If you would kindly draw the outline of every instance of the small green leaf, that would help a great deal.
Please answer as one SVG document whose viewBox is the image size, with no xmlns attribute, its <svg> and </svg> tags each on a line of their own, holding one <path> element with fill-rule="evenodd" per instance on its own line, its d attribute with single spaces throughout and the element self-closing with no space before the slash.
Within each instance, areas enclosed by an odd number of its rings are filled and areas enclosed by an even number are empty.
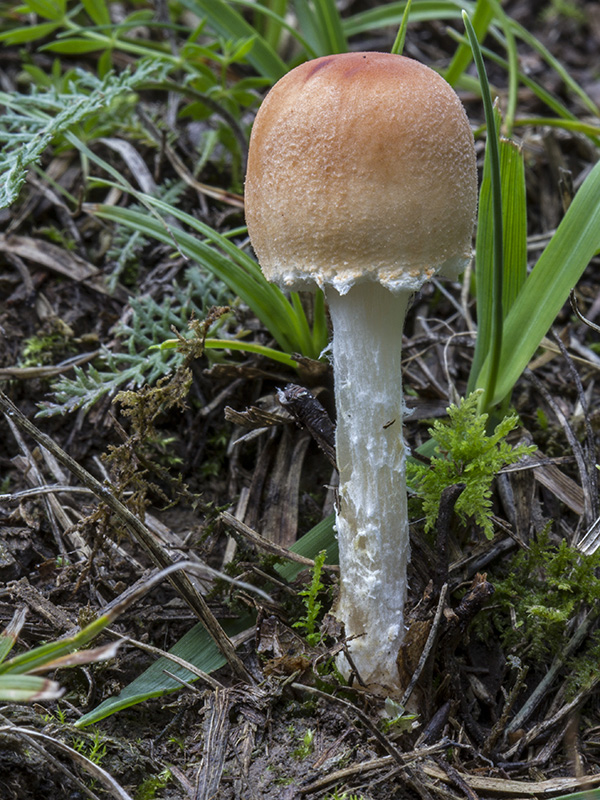
<svg viewBox="0 0 600 800">
<path fill-rule="evenodd" d="M 56 21 L 60 20 L 64 17 L 66 6 L 66 0 L 26 0 L 26 7 L 32 12 L 44 18 Z"/>
<path fill-rule="evenodd" d="M 52 86 L 52 79 L 46 71 L 32 64 L 23 64 L 22 67 L 23 71 L 29 75 L 38 88 L 42 87 L 47 89 Z"/>
<path fill-rule="evenodd" d="M 502 467 L 515 463 L 522 457 L 531 453 L 536 447 L 520 445 L 512 447 L 505 441 L 506 437 L 518 424 L 518 418 L 514 415 L 503 418 L 490 436 L 486 431 L 488 415 L 478 413 L 478 400 L 479 390 L 447 409 L 449 421 L 436 420 L 428 431 L 438 450 L 431 457 L 429 466 L 415 460 L 408 463 L 408 478 L 422 500 L 426 521 L 425 530 L 431 530 L 437 521 L 440 499 L 446 488 L 464 482 L 464 488 L 455 505 L 456 512 L 463 521 L 472 516 L 490 540 L 493 535 L 491 488 L 493 479 Z"/>
<path fill-rule="evenodd" d="M 102 26 L 111 24 L 110 14 L 107 6 L 104 0 L 81 0 L 83 6 L 89 16 L 96 25 Z"/>
<path fill-rule="evenodd" d="M 254 36 L 246 40 L 239 41 L 236 46 L 230 57 L 231 62 L 241 62 L 251 51 L 255 41 L 256 37 Z"/>
<path fill-rule="evenodd" d="M 21 44 L 43 38 L 50 34 L 58 28 L 60 24 L 54 23 L 42 23 L 39 24 L 7 31 L 0 33 L 0 40 L 10 45 Z"/>
<path fill-rule="evenodd" d="M 103 52 L 98 60 L 97 67 L 97 71 L 99 78 L 104 79 L 108 76 L 111 71 L 113 67 L 113 51 L 109 48 Z"/>
<path fill-rule="evenodd" d="M 48 51 L 66 54 L 79 54 L 93 52 L 106 49 L 106 42 L 97 42 L 82 38 L 73 37 L 53 42 L 42 46 L 39 50 Z"/>
<path fill-rule="evenodd" d="M 215 48 L 215 46 L 207 46 L 192 42 L 188 42 L 181 48 L 181 55 L 185 60 L 198 59 L 207 59 L 213 61 L 220 59 L 220 55 Z"/>
</svg>

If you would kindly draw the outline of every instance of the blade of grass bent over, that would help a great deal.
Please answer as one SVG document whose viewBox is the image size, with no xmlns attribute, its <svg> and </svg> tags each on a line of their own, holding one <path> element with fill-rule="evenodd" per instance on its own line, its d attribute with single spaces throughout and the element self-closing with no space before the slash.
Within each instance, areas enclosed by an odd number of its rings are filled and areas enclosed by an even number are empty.
<svg viewBox="0 0 600 800">
<path fill-rule="evenodd" d="M 404 14 L 406 2 L 393 2 L 388 4 L 378 6 L 355 14 L 349 17 L 344 18 L 343 23 L 345 34 L 349 38 L 383 27 L 400 25 Z M 410 16 L 412 22 L 435 21 L 446 19 L 460 19 L 461 9 L 465 8 L 472 14 L 476 4 L 469 2 L 460 3 L 449 0 L 413 0 Z"/>
<path fill-rule="evenodd" d="M 199 221 L 174 207 L 152 198 L 146 197 L 147 202 L 154 207 L 172 215 L 191 226 L 203 235 L 210 236 L 217 246 L 225 251 L 225 255 L 194 235 L 175 227 L 168 228 L 161 222 L 140 211 L 111 206 L 97 206 L 91 209 L 98 217 L 111 220 L 143 233 L 167 244 L 176 244 L 183 254 L 201 264 L 224 282 L 250 307 L 276 340 L 285 353 L 299 352 L 311 358 L 318 358 L 320 351 L 314 352 L 314 345 L 305 318 L 300 320 L 298 309 L 289 302 L 278 288 L 266 281 L 256 263 L 232 243 Z"/>
<path fill-rule="evenodd" d="M 138 193 L 137 196 L 141 201 L 160 212 L 166 217 L 172 216 L 189 226 L 226 254 L 242 274 L 248 274 L 253 280 L 252 284 L 244 285 L 245 294 L 238 294 L 252 309 L 256 303 L 271 308 L 278 320 L 282 329 L 280 333 L 292 338 L 292 347 L 308 356 L 311 345 L 310 332 L 304 311 L 292 292 L 290 301 L 297 315 L 291 313 L 290 304 L 281 290 L 266 280 L 258 264 L 248 255 L 227 238 L 196 218 L 172 205 L 152 196 Z M 173 239 L 177 237 L 177 231 L 173 231 Z M 296 334 L 291 337 L 291 330 Z M 262 321 L 262 316 L 258 315 Z"/>
<path fill-rule="evenodd" d="M 275 285 L 266 280 L 257 262 L 233 243 L 206 224 L 170 204 L 148 195 L 137 195 L 143 202 L 166 216 L 172 215 L 206 238 L 209 242 L 228 256 L 231 262 L 223 280 L 254 310 L 261 310 L 257 315 L 280 344 L 280 339 L 286 339 L 290 344 L 282 349 L 289 353 L 300 352 L 307 357 L 318 359 L 321 351 L 327 344 L 326 330 L 322 341 L 314 339 L 303 308 L 296 293 L 291 292 L 289 302 L 283 292 Z M 321 307 L 320 329 L 326 329 L 324 309 Z M 275 319 L 272 327 L 266 324 L 266 320 Z M 175 240 L 178 234 L 177 230 L 173 230 L 172 235 Z M 235 275 L 232 275 L 232 266 L 238 268 Z M 229 282 L 235 279 L 236 283 L 235 287 Z M 245 275 L 249 275 L 249 281 L 245 280 Z"/>
</svg>

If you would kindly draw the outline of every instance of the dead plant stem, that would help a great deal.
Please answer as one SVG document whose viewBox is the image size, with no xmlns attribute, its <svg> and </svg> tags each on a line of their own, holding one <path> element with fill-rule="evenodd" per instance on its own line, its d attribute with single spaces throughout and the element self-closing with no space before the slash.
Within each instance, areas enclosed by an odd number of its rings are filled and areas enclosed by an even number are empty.
<svg viewBox="0 0 600 800">
<path fill-rule="evenodd" d="M 102 484 L 62 449 L 48 436 L 31 423 L 4 393 L 0 390 L 0 408 L 11 421 L 28 434 L 40 445 L 48 450 L 119 519 L 132 537 L 148 554 L 157 567 L 162 569 L 170 566 L 174 563 L 170 557 L 156 542 L 148 528 L 122 503 L 113 494 L 110 486 Z M 204 599 L 185 574 L 177 572 L 169 576 L 171 583 L 198 617 L 209 633 L 216 645 L 238 677 L 244 681 L 252 683 L 252 678 L 236 652 L 231 641 L 224 631 Z"/>
</svg>

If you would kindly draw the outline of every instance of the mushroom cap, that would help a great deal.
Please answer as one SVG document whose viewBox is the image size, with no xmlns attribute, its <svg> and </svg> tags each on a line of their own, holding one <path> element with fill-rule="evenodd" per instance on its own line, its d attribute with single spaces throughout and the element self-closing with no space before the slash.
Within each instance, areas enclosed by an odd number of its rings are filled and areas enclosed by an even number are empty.
<svg viewBox="0 0 600 800">
<path fill-rule="evenodd" d="M 450 85 L 433 70 L 410 58 L 384 53 L 366 52 L 326 56 L 302 64 L 285 75 L 270 91 L 259 109 L 251 134 L 245 190 L 246 218 L 251 241 L 266 278 L 291 289 L 333 286 L 342 294 L 357 282 L 378 281 L 393 291 L 416 290 L 439 270 L 454 278 L 469 262 L 477 200 L 476 162 L 473 137 L 463 106 Z"/>
</svg>

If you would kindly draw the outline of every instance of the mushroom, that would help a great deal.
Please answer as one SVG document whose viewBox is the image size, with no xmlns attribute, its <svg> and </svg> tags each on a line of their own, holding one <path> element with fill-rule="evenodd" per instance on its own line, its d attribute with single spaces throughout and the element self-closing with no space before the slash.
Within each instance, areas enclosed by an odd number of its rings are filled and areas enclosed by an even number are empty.
<svg viewBox="0 0 600 800">
<path fill-rule="evenodd" d="M 337 416 L 336 447 L 339 476 L 339 498 L 336 522 L 340 562 L 340 594 L 336 613 L 350 639 L 351 658 L 363 682 L 376 690 L 399 691 L 397 658 L 403 638 L 409 547 L 401 366 L 401 344 L 405 314 L 412 294 L 436 273 L 455 278 L 470 260 L 477 199 L 477 179 L 473 135 L 461 102 L 446 81 L 430 68 L 403 56 L 371 51 L 321 57 L 294 68 L 271 89 L 258 112 L 251 134 L 245 192 L 246 218 L 251 242 L 266 278 L 294 291 L 318 286 L 325 291 L 333 327 L 332 353 Z"/>
</svg>

